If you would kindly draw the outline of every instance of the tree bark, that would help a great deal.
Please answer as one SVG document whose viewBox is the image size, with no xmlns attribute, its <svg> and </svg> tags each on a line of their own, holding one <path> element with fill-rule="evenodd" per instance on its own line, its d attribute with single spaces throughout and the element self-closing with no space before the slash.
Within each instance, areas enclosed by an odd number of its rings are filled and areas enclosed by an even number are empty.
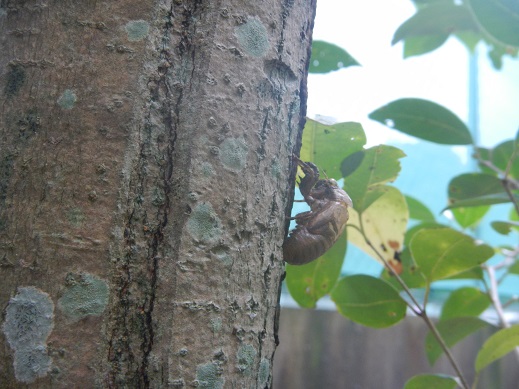
<svg viewBox="0 0 519 389">
<path fill-rule="evenodd" d="M 86 1 L 40 0 L 0 0 L 0 303 L 3 311 L 0 341 L 0 381 L 3 387 L 80 388 L 270 387 L 273 355 L 277 341 L 276 316 L 283 266 L 281 250 L 292 200 L 295 166 L 290 157 L 299 151 L 306 106 L 306 78 L 316 0 L 253 1 L 163 0 Z"/>
</svg>

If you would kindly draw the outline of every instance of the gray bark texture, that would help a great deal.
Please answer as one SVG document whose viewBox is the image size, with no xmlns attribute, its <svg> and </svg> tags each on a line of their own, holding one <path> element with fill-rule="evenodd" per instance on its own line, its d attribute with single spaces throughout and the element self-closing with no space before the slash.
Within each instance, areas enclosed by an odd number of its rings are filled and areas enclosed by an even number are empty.
<svg viewBox="0 0 519 389">
<path fill-rule="evenodd" d="M 0 380 L 2 388 L 183 388 L 271 388 L 273 356 L 277 341 L 278 296 L 283 273 L 282 244 L 286 233 L 296 167 L 290 155 L 299 151 L 306 106 L 306 78 L 316 0 L 215 1 L 147 0 L 94 1 L 50 0 L 0 0 L 0 306 L 2 311 L 0 338 Z"/>
</svg>

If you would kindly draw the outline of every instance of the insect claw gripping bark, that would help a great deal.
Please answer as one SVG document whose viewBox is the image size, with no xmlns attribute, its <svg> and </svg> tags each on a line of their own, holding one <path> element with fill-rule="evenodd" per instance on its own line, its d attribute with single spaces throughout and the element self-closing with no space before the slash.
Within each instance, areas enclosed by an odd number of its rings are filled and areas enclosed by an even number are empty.
<svg viewBox="0 0 519 389">
<path fill-rule="evenodd" d="M 286 262 L 295 265 L 300 265 L 308 263 L 318 258 L 333 246 L 344 230 L 349 217 L 347 208 L 353 206 L 349 196 L 337 183 L 334 179 L 319 179 L 319 171 L 316 165 L 310 162 L 305 162 L 294 156 L 305 175 L 300 179 L 299 188 L 306 202 L 310 207 L 310 211 L 300 213 L 293 217 L 296 221 L 296 226 L 290 233 L 283 246 L 283 255 Z"/>
</svg>

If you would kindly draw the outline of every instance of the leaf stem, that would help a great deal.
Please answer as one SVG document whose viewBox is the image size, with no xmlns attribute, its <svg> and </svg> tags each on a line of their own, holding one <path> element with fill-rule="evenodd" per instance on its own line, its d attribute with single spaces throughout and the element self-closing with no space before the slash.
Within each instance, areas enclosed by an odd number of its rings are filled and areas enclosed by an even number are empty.
<svg viewBox="0 0 519 389">
<path fill-rule="evenodd" d="M 460 368 L 454 358 L 449 348 L 434 324 L 427 314 L 426 309 L 426 305 L 430 289 L 430 285 L 428 282 L 423 306 L 418 302 L 405 282 L 395 271 L 393 274 L 400 285 L 411 300 L 412 304 L 408 302 L 409 308 L 419 317 L 423 319 L 442 349 L 445 353 L 451 365 L 457 374 L 463 388 L 464 389 L 470 389 L 470 388 Z M 359 227 L 351 225 L 349 226 L 356 228 L 362 235 L 366 243 L 375 253 L 383 263 L 388 270 L 392 269 L 389 263 L 386 259 L 369 240 L 365 233 L 362 216 L 362 213 L 359 213 Z"/>
<path fill-rule="evenodd" d="M 357 230 L 363 237 L 366 243 L 374 252 L 383 263 L 387 270 L 392 269 L 390 265 L 386 259 L 382 256 L 376 248 L 367 237 L 364 230 L 362 219 L 362 214 L 359 214 L 359 222 L 360 228 L 356 226 L 352 225 L 347 225 Z M 411 291 L 407 285 L 399 275 L 394 271 L 393 274 L 405 292 L 411 300 L 414 305 L 408 304 L 409 308 L 419 317 L 422 310 L 421 306 L 414 296 Z"/>
</svg>

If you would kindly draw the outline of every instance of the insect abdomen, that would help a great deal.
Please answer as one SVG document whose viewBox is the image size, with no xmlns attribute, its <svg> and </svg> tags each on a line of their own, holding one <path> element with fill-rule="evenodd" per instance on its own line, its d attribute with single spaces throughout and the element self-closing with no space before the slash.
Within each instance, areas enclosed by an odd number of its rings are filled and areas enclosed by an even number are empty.
<svg viewBox="0 0 519 389">
<path fill-rule="evenodd" d="M 294 230 L 286 241 L 283 247 L 283 257 L 286 262 L 295 265 L 300 265 L 308 263 L 322 255 L 333 245 L 334 241 L 330 241 L 330 239 L 324 236 L 311 234 L 306 227 L 300 226 L 295 230 Z"/>
</svg>

